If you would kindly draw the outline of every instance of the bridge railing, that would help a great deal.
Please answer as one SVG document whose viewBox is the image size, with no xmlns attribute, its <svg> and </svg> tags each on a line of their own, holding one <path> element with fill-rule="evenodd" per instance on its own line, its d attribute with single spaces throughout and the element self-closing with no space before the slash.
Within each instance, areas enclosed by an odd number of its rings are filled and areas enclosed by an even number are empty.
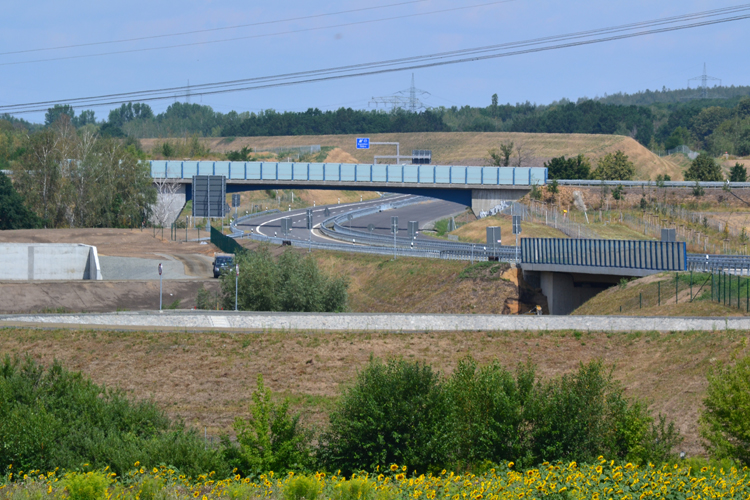
<svg viewBox="0 0 750 500">
<path fill-rule="evenodd" d="M 224 175 L 228 180 L 263 181 L 323 182 L 424 184 L 439 185 L 471 185 L 526 186 L 547 184 L 547 169 L 539 167 L 497 167 L 418 165 L 344 164 L 332 163 L 256 162 L 202 161 L 158 161 L 154 160 L 150 162 L 152 178 L 190 179 L 195 175 Z"/>
<path fill-rule="evenodd" d="M 523 238 L 521 242 L 521 263 L 532 264 L 640 269 L 658 271 L 683 271 L 687 269 L 687 259 L 686 244 L 682 242 L 673 242 L 629 240 L 569 239 L 553 238 Z"/>
</svg>

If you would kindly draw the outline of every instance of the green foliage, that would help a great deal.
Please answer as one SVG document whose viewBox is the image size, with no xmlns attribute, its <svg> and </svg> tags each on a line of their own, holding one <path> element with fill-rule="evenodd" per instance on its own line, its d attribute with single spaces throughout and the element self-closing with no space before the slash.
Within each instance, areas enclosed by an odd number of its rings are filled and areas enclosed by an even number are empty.
<svg viewBox="0 0 750 500">
<path fill-rule="evenodd" d="M 625 194 L 624 188 L 621 184 L 617 186 L 612 190 L 612 198 L 618 201 L 624 198 Z"/>
<path fill-rule="evenodd" d="M 684 176 L 686 181 L 692 180 L 706 182 L 722 181 L 723 177 L 720 166 L 718 164 L 712 157 L 705 153 L 700 153 L 692 162 Z"/>
<path fill-rule="evenodd" d="M 639 203 L 639 208 L 642 210 L 644 210 L 648 208 L 648 203 L 644 195 L 641 199 Z"/>
<path fill-rule="evenodd" d="M 156 199 L 156 191 L 153 186 L 148 163 L 140 161 L 136 148 L 125 146 L 117 140 L 99 138 L 84 129 L 80 134 L 75 132 L 69 122 L 59 121 L 52 127 L 38 131 L 24 140 L 24 153 L 13 165 L 14 186 L 26 201 L 27 205 L 42 219 L 45 227 L 127 227 L 138 225 Z"/>
<path fill-rule="evenodd" d="M 236 467 L 243 475 L 265 473 L 271 471 L 278 473 L 307 470 L 311 464 L 310 435 L 301 428 L 299 421 L 300 415 L 289 415 L 289 403 L 286 399 L 280 404 L 274 403 L 269 389 L 264 385 L 262 376 L 258 375 L 256 390 L 252 394 L 252 403 L 250 407 L 250 416 L 247 420 L 240 418 L 235 419 L 233 426 L 239 447 L 237 452 L 226 437 L 222 440 L 231 466 Z"/>
<path fill-rule="evenodd" d="M 445 385 L 450 400 L 453 459 L 459 463 L 470 465 L 487 461 L 498 462 L 503 460 L 525 462 L 532 458 L 528 456 L 532 436 L 527 422 L 531 420 L 533 391 L 535 382 L 535 368 L 531 365 L 520 365 L 515 377 L 496 362 L 480 368 L 473 358 L 467 357 L 460 361 L 456 369 Z"/>
<path fill-rule="evenodd" d="M 700 416 L 701 434 L 706 442 L 707 448 L 713 456 L 720 459 L 727 458 L 734 458 L 746 465 L 750 465 L 750 357 L 746 357 L 737 361 L 734 366 L 720 365 L 709 373 L 707 393 L 704 403 L 705 408 Z"/>
<path fill-rule="evenodd" d="M 256 311 L 319 312 L 340 312 L 346 310 L 348 297 L 347 291 L 348 282 L 345 276 L 329 276 L 320 269 L 316 261 L 310 254 L 304 255 L 289 249 L 275 260 L 266 246 L 255 252 L 245 252 L 234 257 L 240 268 L 238 299 L 238 308 L 242 310 Z M 221 277 L 222 300 L 225 309 L 234 308 L 235 292 L 235 276 L 230 272 Z"/>
<path fill-rule="evenodd" d="M 253 149 L 246 146 L 244 146 L 241 150 L 229 151 L 226 154 L 228 161 L 250 161 L 250 155 L 253 151 Z"/>
<path fill-rule="evenodd" d="M 196 308 L 202 310 L 214 310 L 218 309 L 218 301 L 219 303 L 218 295 L 213 295 L 201 285 L 197 292 L 196 301 Z"/>
<path fill-rule="evenodd" d="M 544 165 L 548 170 L 549 179 L 587 179 L 591 178 L 591 166 L 589 161 L 584 155 L 580 154 L 576 157 L 567 159 L 563 156 L 551 159 L 549 162 L 545 162 Z"/>
<path fill-rule="evenodd" d="M 173 157 L 177 154 L 176 153 L 175 149 L 170 142 L 164 142 L 161 146 L 161 153 L 164 157 L 169 158 Z"/>
<path fill-rule="evenodd" d="M 698 197 L 702 197 L 705 193 L 704 188 L 700 185 L 699 181 L 696 180 L 693 188 L 692 191 L 693 196 Z"/>
<path fill-rule="evenodd" d="M 730 182 L 747 182 L 747 169 L 741 163 L 738 162 L 731 168 L 730 173 L 730 179 L 729 177 Z"/>
<path fill-rule="evenodd" d="M 322 437 L 321 453 L 324 464 L 331 470 L 341 469 L 346 475 L 362 469 L 373 470 L 379 465 L 396 463 L 405 464 L 419 471 L 428 471 L 447 463 L 450 450 L 450 428 L 446 425 L 450 412 L 448 396 L 438 374 L 427 365 L 394 359 L 384 363 L 371 358 L 369 363 L 359 372 L 353 385 L 346 389 L 339 399 L 336 409 L 331 413 L 329 429 Z"/>
<path fill-rule="evenodd" d="M 553 195 L 558 193 L 559 191 L 559 184 L 557 179 L 553 179 L 551 183 L 548 184 L 547 189 L 549 193 L 553 194 Z"/>
<path fill-rule="evenodd" d="M 228 471 L 220 454 L 213 450 L 207 450 L 202 440 L 192 431 L 187 430 L 180 424 L 173 424 L 152 402 L 130 403 L 121 392 L 96 385 L 78 373 L 67 372 L 57 361 L 47 369 L 28 359 L 22 361 L 7 356 L 0 364 L 0 470 L 5 470 L 10 464 L 21 470 L 40 469 L 46 471 L 53 470 L 57 467 L 73 470 L 85 463 L 98 470 L 108 466 L 119 475 L 125 472 L 138 460 L 148 467 L 169 463 L 189 475 L 196 475 L 207 470 Z"/>
<path fill-rule="evenodd" d="M 529 194 L 530 198 L 534 200 L 540 200 L 542 197 L 542 192 L 538 185 L 534 184 L 533 186 L 532 184 L 531 190 Z"/>
<path fill-rule="evenodd" d="M 510 159 L 513 153 L 514 149 L 514 144 L 512 141 L 508 143 L 502 143 L 499 151 L 497 148 L 493 148 L 488 151 L 489 160 L 491 165 L 501 167 L 508 167 L 510 164 Z"/>
<path fill-rule="evenodd" d="M 105 500 L 107 490 L 111 481 L 109 477 L 101 472 L 94 471 L 86 473 L 81 473 L 73 474 L 65 478 L 62 483 L 68 495 L 68 500 Z"/>
<path fill-rule="evenodd" d="M 316 500 L 320 494 L 322 489 L 322 486 L 315 476 L 295 476 L 284 485 L 282 492 L 284 500 Z"/>
<path fill-rule="evenodd" d="M 609 153 L 599 160 L 597 168 L 593 173 L 594 179 L 609 180 L 632 180 L 635 174 L 635 166 L 621 150 L 618 150 L 614 153 Z"/>
<path fill-rule="evenodd" d="M 334 486 L 334 491 L 333 500 L 374 500 L 377 492 L 375 483 L 367 478 L 361 477 L 353 477 L 347 481 L 340 482 Z"/>
<path fill-rule="evenodd" d="M 41 222 L 34 212 L 28 209 L 24 202 L 23 198 L 17 193 L 10 180 L 4 173 L 0 172 L 0 230 L 17 229 L 27 229 L 36 228 L 41 226 Z"/>
<path fill-rule="evenodd" d="M 682 126 L 678 126 L 667 139 L 664 145 L 666 150 L 671 150 L 676 148 L 682 145 L 686 145 L 690 143 L 690 133 L 687 128 Z"/>
</svg>

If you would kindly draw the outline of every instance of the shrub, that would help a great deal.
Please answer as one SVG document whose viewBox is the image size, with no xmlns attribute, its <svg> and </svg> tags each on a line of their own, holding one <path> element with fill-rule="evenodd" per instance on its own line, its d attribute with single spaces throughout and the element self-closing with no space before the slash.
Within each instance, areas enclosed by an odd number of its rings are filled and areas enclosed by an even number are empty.
<svg viewBox="0 0 750 500">
<path fill-rule="evenodd" d="M 453 458 L 463 464 L 475 464 L 485 461 L 498 462 L 502 460 L 520 461 L 527 452 L 530 437 L 526 423 L 528 417 L 525 413 L 529 399 L 533 394 L 535 379 L 535 371 L 533 365 L 519 365 L 515 380 L 512 374 L 496 362 L 480 368 L 471 356 L 460 361 L 455 371 L 446 384 L 452 412 L 452 447 L 455 454 Z"/>
<path fill-rule="evenodd" d="M 707 396 L 704 400 L 704 409 L 700 417 L 701 429 L 701 435 L 706 441 L 707 448 L 713 456 L 720 459 L 727 458 L 734 458 L 746 465 L 750 465 L 750 357 L 745 357 L 732 366 L 721 365 L 709 373 L 708 380 Z"/>
<path fill-rule="evenodd" d="M 360 470 L 374 470 L 379 465 L 398 463 L 423 472 L 440 468 L 447 464 L 450 447 L 449 410 L 449 400 L 438 373 L 434 372 L 429 365 L 397 359 L 390 360 L 386 363 L 371 358 L 368 364 L 357 376 L 355 383 L 342 394 L 335 409 L 329 417 L 329 429 L 322 437 L 321 455 L 324 463 L 332 470 L 341 469 L 345 475 Z"/>
<path fill-rule="evenodd" d="M 206 450 L 203 442 L 194 432 L 185 430 L 184 426 L 172 423 L 152 402 L 130 403 L 120 391 L 96 385 L 78 373 L 67 372 L 57 361 L 47 369 L 28 358 L 24 361 L 6 356 L 0 367 L 0 471 L 11 464 L 22 470 L 40 469 L 44 471 L 57 468 L 74 469 L 85 462 L 96 469 L 108 466 L 119 475 L 132 468 L 133 463 L 139 460 L 148 467 L 164 463 L 173 465 L 188 475 L 195 475 L 208 470 L 227 471 L 220 454 L 213 450 Z"/>
<path fill-rule="evenodd" d="M 110 478 L 103 473 L 99 472 L 89 472 L 87 473 L 76 473 L 66 477 L 63 481 L 63 485 L 68 494 L 68 500 L 105 500 L 108 487 L 110 483 Z"/>
<path fill-rule="evenodd" d="M 376 484 L 366 478 L 358 477 L 354 477 L 349 480 L 340 482 L 335 485 L 333 499 L 336 500 L 374 500 L 376 492 Z"/>
<path fill-rule="evenodd" d="M 316 500 L 320 493 L 322 488 L 322 486 L 315 476 L 295 476 L 285 484 L 282 491 L 284 500 Z"/>
<path fill-rule="evenodd" d="M 313 312 L 340 312 L 346 310 L 348 298 L 347 290 L 348 282 L 344 276 L 330 276 L 319 269 L 317 262 L 311 255 L 304 256 L 292 250 L 285 251 L 278 259 L 274 259 L 267 247 L 263 247 L 256 252 L 246 252 L 235 257 L 240 268 L 238 306 L 240 310 L 261 311 Z M 225 309 L 233 309 L 235 297 L 235 275 L 227 272 L 221 279 L 223 305 Z"/>
<path fill-rule="evenodd" d="M 227 437 L 222 438 L 231 465 L 237 468 L 244 476 L 252 473 L 259 474 L 271 471 L 282 473 L 291 470 L 297 471 L 306 470 L 311 464 L 310 436 L 301 427 L 299 421 L 300 415 L 289 415 L 288 400 L 276 405 L 272 400 L 270 390 L 264 385 L 262 376 L 258 375 L 257 388 L 252 395 L 253 402 L 250 408 L 250 416 L 247 420 L 240 418 L 236 418 L 233 426 L 239 447 L 237 454 Z"/>
</svg>

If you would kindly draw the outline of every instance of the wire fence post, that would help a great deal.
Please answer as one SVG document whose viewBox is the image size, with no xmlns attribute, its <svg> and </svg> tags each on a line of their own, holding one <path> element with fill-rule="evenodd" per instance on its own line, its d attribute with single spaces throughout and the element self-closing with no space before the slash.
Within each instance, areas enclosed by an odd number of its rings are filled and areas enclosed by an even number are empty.
<svg viewBox="0 0 750 500">
<path fill-rule="evenodd" d="M 690 298 L 692 303 L 693 297 L 693 287 L 692 289 L 693 281 L 693 272 L 691 268 L 690 275 Z"/>
<path fill-rule="evenodd" d="M 639 295 L 639 309 L 642 309 L 642 292 L 640 292 Z"/>
<path fill-rule="evenodd" d="M 658 285 L 658 306 L 660 306 L 660 286 L 661 282 L 660 281 L 656 284 Z"/>
<path fill-rule="evenodd" d="M 678 274 L 680 273 L 675 273 L 675 304 L 679 303 L 678 302 Z"/>
</svg>

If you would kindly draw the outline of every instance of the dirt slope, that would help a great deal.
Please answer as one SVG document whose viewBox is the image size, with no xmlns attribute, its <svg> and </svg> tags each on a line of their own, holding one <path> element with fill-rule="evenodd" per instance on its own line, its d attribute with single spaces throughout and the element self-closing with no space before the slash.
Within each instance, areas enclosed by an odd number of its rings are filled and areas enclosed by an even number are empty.
<svg viewBox="0 0 750 500">
<path fill-rule="evenodd" d="M 669 174 L 673 180 L 682 180 L 682 169 L 667 158 L 659 158 L 632 138 L 612 135 L 568 134 L 544 134 L 485 132 L 437 132 L 431 133 L 373 134 L 368 135 L 373 142 L 400 142 L 400 152 L 408 154 L 413 149 L 432 149 L 434 164 L 483 165 L 488 150 L 502 143 L 513 141 L 517 145 L 521 144 L 526 150 L 533 152 L 530 164 L 540 166 L 545 160 L 563 155 L 568 156 L 583 154 L 594 162 L 606 154 L 618 150 L 624 151 L 636 165 L 638 179 L 655 179 L 658 174 Z M 227 142 L 221 138 L 209 138 L 201 139 L 213 152 L 222 153 L 248 146 L 257 150 L 294 145 L 311 145 L 332 146 L 341 149 L 361 163 L 371 163 L 375 154 L 395 154 L 395 146 L 373 146 L 368 150 L 356 150 L 355 135 L 311 135 L 307 136 L 243 137 Z M 160 140 L 156 139 L 141 139 L 142 146 L 149 151 Z"/>
</svg>

